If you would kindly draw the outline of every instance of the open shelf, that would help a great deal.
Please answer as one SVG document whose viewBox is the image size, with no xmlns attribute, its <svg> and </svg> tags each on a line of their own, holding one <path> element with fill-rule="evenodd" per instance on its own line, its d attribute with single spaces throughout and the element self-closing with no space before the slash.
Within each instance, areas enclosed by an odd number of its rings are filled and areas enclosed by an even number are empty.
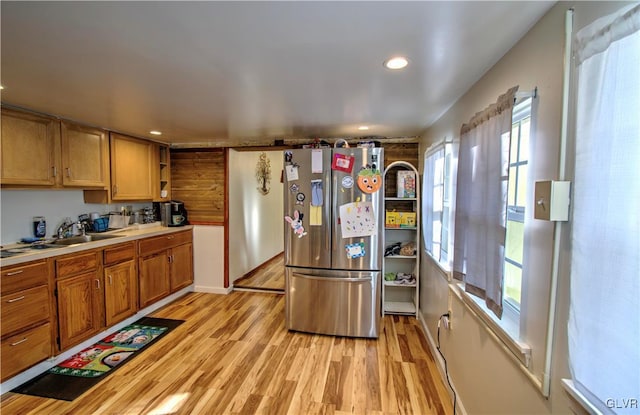
<svg viewBox="0 0 640 415">
<path fill-rule="evenodd" d="M 396 161 L 387 166 L 384 173 L 385 191 L 389 191 L 384 197 L 385 207 L 384 250 L 394 244 L 399 243 L 403 246 L 408 243 L 413 243 L 416 254 L 420 251 L 420 238 L 418 230 L 420 229 L 420 198 L 419 175 L 417 170 L 412 164 L 402 161 Z M 383 275 L 389 273 L 398 273 L 413 274 L 415 282 L 411 284 L 405 284 L 394 281 L 383 281 L 382 299 L 383 313 L 390 314 L 417 315 L 419 304 L 419 254 L 414 255 L 390 255 L 383 258 Z M 416 197 L 394 197 L 402 194 L 397 189 L 407 189 L 409 195 L 415 194 Z M 404 179 L 398 180 L 401 175 Z"/>
<path fill-rule="evenodd" d="M 408 302 L 390 301 L 384 303 L 384 309 L 385 313 L 394 314 L 408 314 L 415 315 L 417 308 L 414 302 Z"/>
</svg>

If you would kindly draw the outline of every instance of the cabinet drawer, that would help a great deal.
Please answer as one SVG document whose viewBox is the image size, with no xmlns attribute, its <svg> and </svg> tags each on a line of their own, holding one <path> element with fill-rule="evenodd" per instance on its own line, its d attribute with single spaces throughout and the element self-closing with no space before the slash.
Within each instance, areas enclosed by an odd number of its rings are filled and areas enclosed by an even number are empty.
<svg viewBox="0 0 640 415">
<path fill-rule="evenodd" d="M 104 249 L 103 254 L 104 255 L 103 260 L 104 265 L 109 265 L 118 263 L 129 260 L 134 259 L 135 255 L 135 243 L 134 241 L 126 243 L 117 245 L 112 247 L 108 247 Z"/>
<path fill-rule="evenodd" d="M 82 252 L 62 257 L 56 260 L 56 274 L 58 279 L 80 273 L 97 269 L 99 261 L 98 251 L 92 251 L 88 252 Z"/>
<path fill-rule="evenodd" d="M 29 288 L 40 285 L 46 285 L 48 282 L 48 268 L 46 260 L 43 260 L 26 264 L 22 264 L 18 266 L 3 268 L 1 272 L 0 282 L 2 294 L 5 294 Z"/>
<path fill-rule="evenodd" d="M 51 353 L 51 337 L 50 324 L 47 323 L 27 331 L 23 332 L 2 340 L 1 347 L 1 380 L 3 381 L 12 376 L 50 357 Z"/>
<path fill-rule="evenodd" d="M 2 336 L 36 324 L 48 320 L 50 315 L 49 298 L 49 291 L 47 285 L 33 288 L 2 296 L 1 299 L 0 312 L 2 323 L 0 332 Z"/>
<path fill-rule="evenodd" d="M 144 239 L 139 241 L 139 253 L 141 256 L 150 254 L 159 251 L 193 241 L 192 240 L 192 230 L 180 232 Z"/>
</svg>

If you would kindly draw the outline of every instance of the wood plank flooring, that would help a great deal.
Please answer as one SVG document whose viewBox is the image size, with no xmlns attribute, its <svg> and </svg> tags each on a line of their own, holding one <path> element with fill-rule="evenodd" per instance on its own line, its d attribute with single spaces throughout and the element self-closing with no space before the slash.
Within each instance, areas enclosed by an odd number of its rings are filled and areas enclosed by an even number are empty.
<svg viewBox="0 0 640 415">
<path fill-rule="evenodd" d="M 226 295 L 190 293 L 151 315 L 157 317 L 182 319 L 186 322 L 151 346 L 73 402 L 69 402 L 9 393 L 2 395 L 0 410 L 3 415 L 16 414 L 331 414 L 452 414 L 452 406 L 416 318 L 401 316 L 384 316 L 379 339 L 354 339 L 290 332 L 284 326 L 284 295 L 236 291 Z"/>
<path fill-rule="evenodd" d="M 254 270 L 247 275 L 233 282 L 234 288 L 253 289 L 259 290 L 276 291 L 283 293 L 285 288 L 284 267 L 284 254 L 281 253 Z"/>
</svg>

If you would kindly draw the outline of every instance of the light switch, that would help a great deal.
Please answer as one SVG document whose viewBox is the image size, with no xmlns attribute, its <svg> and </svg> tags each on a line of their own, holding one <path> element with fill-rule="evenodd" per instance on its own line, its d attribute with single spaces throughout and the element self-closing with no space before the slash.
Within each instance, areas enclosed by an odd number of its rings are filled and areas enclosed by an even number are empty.
<svg viewBox="0 0 640 415">
<path fill-rule="evenodd" d="M 541 181 L 535 183 L 534 208 L 534 218 L 537 219 L 552 221 L 568 221 L 569 217 L 570 193 L 570 181 Z"/>
</svg>

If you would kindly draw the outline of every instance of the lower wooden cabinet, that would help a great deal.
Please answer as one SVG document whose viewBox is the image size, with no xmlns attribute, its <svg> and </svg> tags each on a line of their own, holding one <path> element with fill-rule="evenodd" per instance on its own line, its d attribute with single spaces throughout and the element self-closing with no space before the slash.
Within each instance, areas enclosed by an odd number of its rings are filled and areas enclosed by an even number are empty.
<svg viewBox="0 0 640 415">
<path fill-rule="evenodd" d="M 51 325 L 47 323 L 2 339 L 0 352 L 2 357 L 2 364 L 1 368 L 3 381 L 40 362 L 46 359 L 52 355 L 51 344 Z"/>
<path fill-rule="evenodd" d="M 170 294 L 169 267 L 167 252 L 166 250 L 149 255 L 143 256 L 139 258 L 139 297 L 140 307 L 143 308 L 154 303 Z"/>
<path fill-rule="evenodd" d="M 193 283 L 193 261 L 192 230 L 185 230 L 159 236 L 132 241 L 2 268 L 0 286 L 1 382 L 48 358 L 79 344 L 107 328 L 132 316 L 139 310 Z"/>
<path fill-rule="evenodd" d="M 106 326 L 110 326 L 119 322 L 135 314 L 138 309 L 138 287 L 137 268 L 135 258 L 135 242 L 125 243 L 104 249 L 104 266 L 105 302 L 105 314 Z"/>
<path fill-rule="evenodd" d="M 139 284 L 140 290 L 139 297 L 141 309 L 191 284 L 193 280 L 192 230 L 188 230 L 165 235 L 139 240 Z"/>
<path fill-rule="evenodd" d="M 51 284 L 52 279 L 50 264 L 47 260 L 40 260 L 14 266 L 2 267 L 0 281 L 1 288 L 0 303 L 0 310 L 1 322 L 0 327 L 1 343 L 0 382 L 5 380 L 53 355 L 52 337 Z"/>
<path fill-rule="evenodd" d="M 95 270 L 62 279 L 57 280 L 57 291 L 59 334 L 59 344 L 60 350 L 64 350 L 100 332 L 104 326 L 104 295 L 102 277 Z"/>
<path fill-rule="evenodd" d="M 170 254 L 170 289 L 172 293 L 193 283 L 193 247 L 192 243 L 187 243 L 172 248 Z"/>
</svg>

